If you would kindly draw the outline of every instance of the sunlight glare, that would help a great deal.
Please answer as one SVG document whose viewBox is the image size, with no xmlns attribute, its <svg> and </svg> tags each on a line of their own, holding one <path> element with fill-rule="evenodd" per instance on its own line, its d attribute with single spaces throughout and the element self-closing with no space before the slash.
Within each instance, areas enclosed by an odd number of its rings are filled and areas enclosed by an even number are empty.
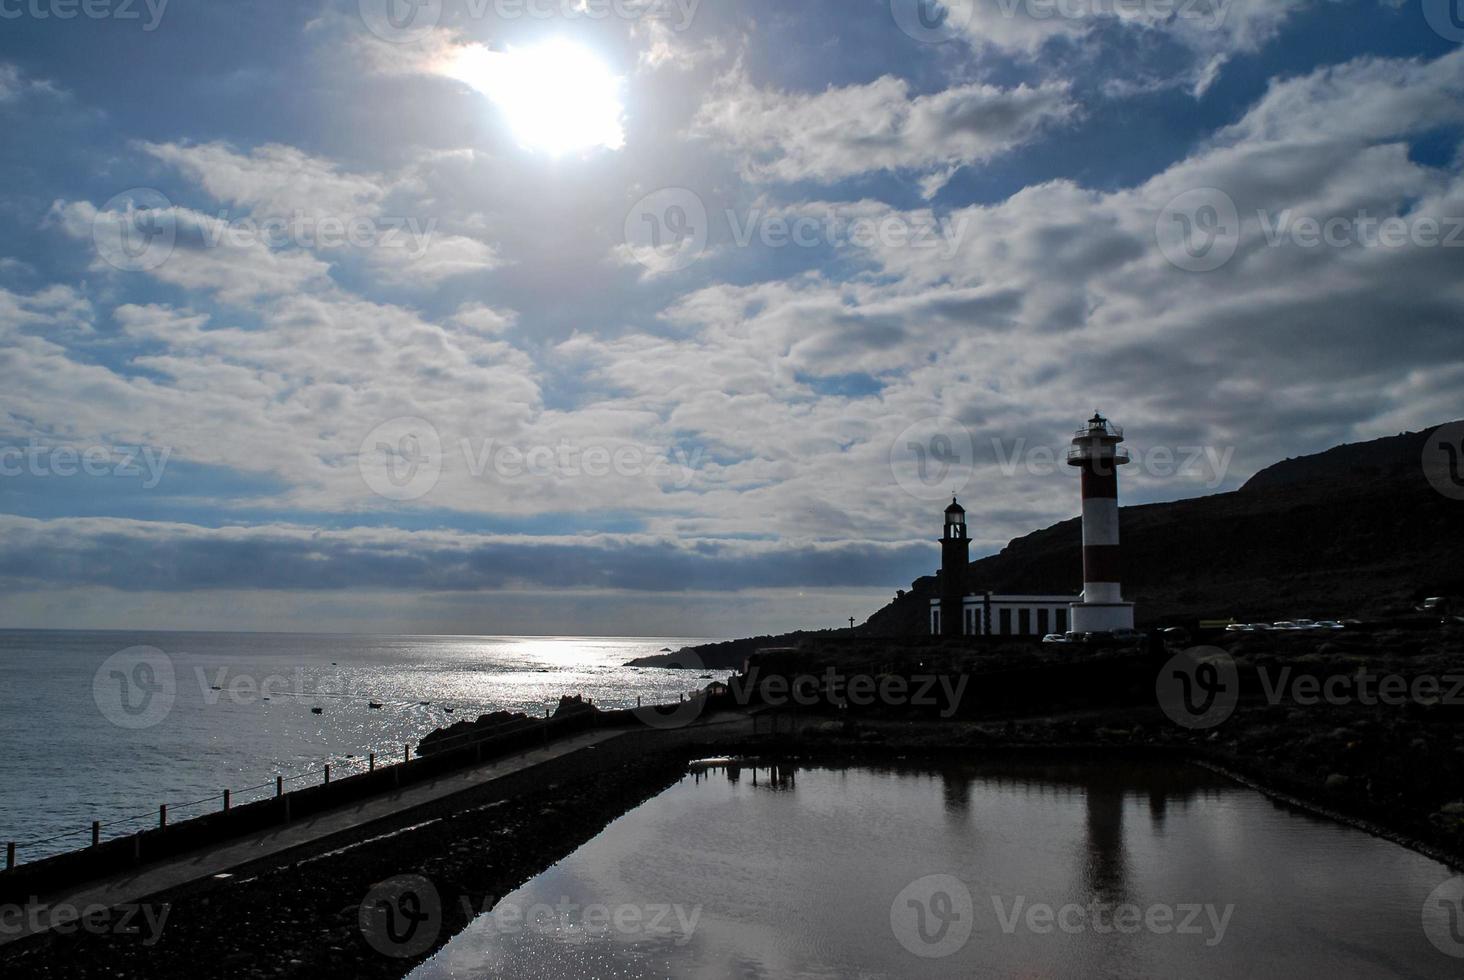
<svg viewBox="0 0 1464 980">
<path fill-rule="evenodd" d="M 523 146 L 556 155 L 599 148 L 619 149 L 624 146 L 622 80 L 588 49 L 562 38 L 528 48 L 493 51 L 477 44 L 457 51 L 444 72 L 483 93 L 499 107 L 516 138 Z"/>
</svg>

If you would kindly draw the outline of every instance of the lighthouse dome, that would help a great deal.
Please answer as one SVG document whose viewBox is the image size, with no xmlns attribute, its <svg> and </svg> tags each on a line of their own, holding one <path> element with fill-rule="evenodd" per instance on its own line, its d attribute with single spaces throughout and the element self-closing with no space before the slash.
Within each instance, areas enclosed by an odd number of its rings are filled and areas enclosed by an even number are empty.
<svg viewBox="0 0 1464 980">
<path fill-rule="evenodd" d="M 952 502 L 945 510 L 946 515 L 957 514 L 964 514 L 965 510 L 957 502 L 955 497 L 953 497 Z"/>
</svg>

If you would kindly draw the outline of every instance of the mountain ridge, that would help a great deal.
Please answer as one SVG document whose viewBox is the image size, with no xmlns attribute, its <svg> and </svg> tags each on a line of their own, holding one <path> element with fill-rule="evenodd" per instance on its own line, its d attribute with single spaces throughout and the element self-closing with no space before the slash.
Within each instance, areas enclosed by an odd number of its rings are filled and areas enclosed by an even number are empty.
<svg viewBox="0 0 1464 980">
<path fill-rule="evenodd" d="M 1169 502 L 1121 507 L 1125 598 L 1135 602 L 1139 624 L 1213 617 L 1255 619 L 1364 617 L 1406 607 L 1423 594 L 1464 593 L 1464 506 L 1433 488 L 1423 472 L 1423 451 L 1430 429 L 1335 446 L 1317 453 L 1281 460 L 1257 472 L 1238 490 Z M 969 564 L 967 586 L 974 592 L 1076 594 L 1081 590 L 1081 521 L 1075 517 L 1013 539 L 1000 552 Z M 935 595 L 934 575 L 918 578 L 909 589 L 871 617 L 860 630 L 870 635 L 904 635 L 927 632 L 928 600 Z"/>
</svg>

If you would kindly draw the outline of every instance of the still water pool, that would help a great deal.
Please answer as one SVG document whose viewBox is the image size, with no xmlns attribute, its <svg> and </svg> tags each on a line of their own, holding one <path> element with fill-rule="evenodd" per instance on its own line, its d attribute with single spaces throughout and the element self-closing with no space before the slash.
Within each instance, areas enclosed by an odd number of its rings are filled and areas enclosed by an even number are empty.
<svg viewBox="0 0 1464 980">
<path fill-rule="evenodd" d="M 1291 809 L 1197 767 L 1098 763 L 973 765 L 938 768 L 795 768 L 742 762 L 699 766 L 675 786 L 617 820 L 596 838 L 498 903 L 411 975 L 418 980 L 477 977 L 1245 977 L 1440 977 L 1464 975 L 1464 938 L 1451 945 L 1458 923 L 1434 891 L 1452 879 L 1447 867 L 1392 843 Z"/>
</svg>

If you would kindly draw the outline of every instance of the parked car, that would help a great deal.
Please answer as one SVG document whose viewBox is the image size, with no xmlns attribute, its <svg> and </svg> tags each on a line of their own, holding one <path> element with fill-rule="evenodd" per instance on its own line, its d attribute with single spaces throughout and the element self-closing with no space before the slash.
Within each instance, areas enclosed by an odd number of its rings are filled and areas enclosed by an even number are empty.
<svg viewBox="0 0 1464 980">
<path fill-rule="evenodd" d="M 1315 624 L 1316 628 L 1326 630 L 1342 630 L 1346 628 L 1341 622 L 1334 620 L 1321 620 Z"/>
<path fill-rule="evenodd" d="M 1255 632 L 1257 628 L 1254 624 L 1238 623 L 1230 623 L 1225 628 L 1225 632 Z"/>
<path fill-rule="evenodd" d="M 1166 643 L 1181 645 L 1188 645 L 1191 641 L 1191 636 L 1188 630 L 1181 627 L 1168 627 L 1161 630 L 1161 635 Z M 1228 631 L 1231 626 L 1227 626 Z M 1230 624 L 1233 626 L 1239 624 Z"/>
<path fill-rule="evenodd" d="M 1041 642 L 1044 644 L 1069 644 L 1073 641 L 1068 638 L 1068 634 L 1050 633 L 1044 636 Z"/>
<path fill-rule="evenodd" d="M 1288 631 L 1293 631 L 1301 628 L 1293 621 L 1279 621 L 1271 624 L 1271 628 L 1275 630 Z"/>
</svg>

